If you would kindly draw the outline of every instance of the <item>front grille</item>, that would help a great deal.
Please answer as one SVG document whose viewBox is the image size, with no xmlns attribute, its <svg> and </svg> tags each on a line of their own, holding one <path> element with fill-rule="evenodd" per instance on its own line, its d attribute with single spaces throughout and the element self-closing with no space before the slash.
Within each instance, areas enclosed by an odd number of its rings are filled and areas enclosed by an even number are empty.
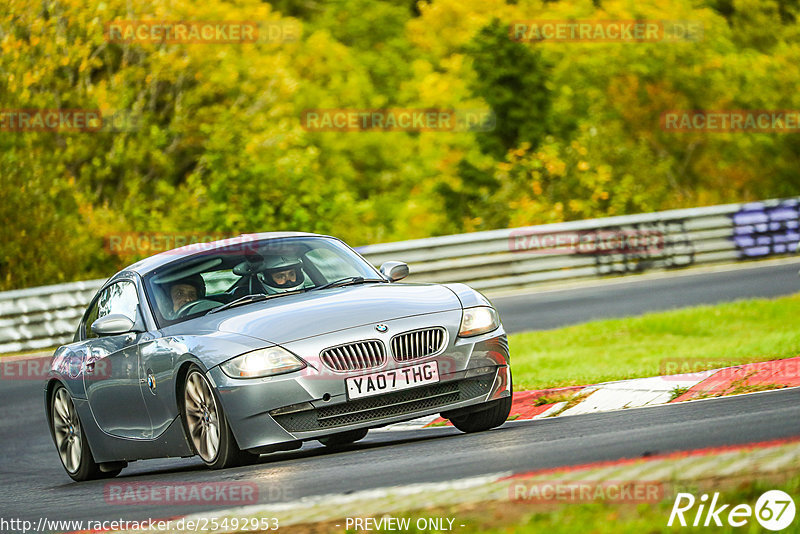
<svg viewBox="0 0 800 534">
<path fill-rule="evenodd" d="M 401 362 L 413 360 L 433 355 L 440 351 L 443 347 L 446 340 L 446 333 L 444 328 L 437 327 L 403 333 L 393 337 L 391 341 L 392 354 L 396 360 Z"/>
<path fill-rule="evenodd" d="M 324 349 L 320 355 L 322 361 L 326 366 L 335 371 L 342 371 L 363 370 L 382 366 L 386 359 L 384 347 L 383 343 L 378 340 L 366 340 Z"/>
<path fill-rule="evenodd" d="M 446 382 L 342 403 L 332 406 L 273 416 L 276 422 L 289 432 L 306 432 L 342 426 L 416 412 L 433 408 L 441 407 L 487 395 L 493 383 L 495 372 L 466 380 Z"/>
</svg>

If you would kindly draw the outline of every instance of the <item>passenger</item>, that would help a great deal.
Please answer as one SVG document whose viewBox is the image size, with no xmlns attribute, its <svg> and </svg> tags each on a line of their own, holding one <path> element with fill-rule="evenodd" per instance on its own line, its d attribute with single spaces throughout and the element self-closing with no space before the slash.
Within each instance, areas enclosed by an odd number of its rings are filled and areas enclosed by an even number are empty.
<svg viewBox="0 0 800 534">
<path fill-rule="evenodd" d="M 269 258 L 264 261 L 263 282 L 271 288 L 282 292 L 292 290 L 301 286 L 305 279 L 302 269 L 302 263 L 300 259 L 282 256 Z"/>
</svg>

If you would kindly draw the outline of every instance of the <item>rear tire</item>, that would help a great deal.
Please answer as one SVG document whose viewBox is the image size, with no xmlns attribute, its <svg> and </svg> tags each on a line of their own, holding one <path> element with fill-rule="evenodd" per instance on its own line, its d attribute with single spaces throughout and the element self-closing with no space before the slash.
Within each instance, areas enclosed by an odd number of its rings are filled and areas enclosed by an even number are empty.
<svg viewBox="0 0 800 534">
<path fill-rule="evenodd" d="M 318 441 L 325 446 L 331 448 L 346 446 L 362 439 L 368 434 L 368 429 L 357 429 L 359 430 L 354 430 L 331 435 L 320 438 Z"/>
<path fill-rule="evenodd" d="M 193 366 L 186 375 L 183 390 L 182 417 L 187 440 L 194 451 L 210 469 L 220 469 L 253 463 L 258 460 L 258 455 L 240 450 L 226 418 L 221 404 L 205 376 L 198 367 Z"/>
<path fill-rule="evenodd" d="M 84 433 L 80 420 L 69 393 L 63 385 L 59 384 L 53 391 L 51 398 L 49 423 L 55 443 L 61 462 L 67 473 L 72 479 L 79 482 L 88 480 L 115 477 L 123 468 L 113 469 L 109 471 L 101 471 L 99 465 L 95 462 Z"/>
<path fill-rule="evenodd" d="M 486 403 L 491 406 L 478 412 L 471 413 L 455 418 L 451 419 L 452 425 L 459 430 L 466 433 L 471 433 L 485 431 L 502 425 L 507 419 L 510 413 L 512 402 L 512 396 L 507 397 Z"/>
</svg>

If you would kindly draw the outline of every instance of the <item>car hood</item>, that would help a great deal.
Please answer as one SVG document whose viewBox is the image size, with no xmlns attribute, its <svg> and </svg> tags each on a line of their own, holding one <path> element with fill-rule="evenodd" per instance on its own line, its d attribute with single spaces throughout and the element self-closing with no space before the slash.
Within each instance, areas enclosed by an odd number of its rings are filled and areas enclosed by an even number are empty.
<svg viewBox="0 0 800 534">
<path fill-rule="evenodd" d="M 348 286 L 279 297 L 265 301 L 241 306 L 182 323 L 187 326 L 192 322 L 196 328 L 246 335 L 277 344 L 281 344 L 336 331 L 416 315 L 460 309 L 462 304 L 454 292 L 443 286 L 431 284 L 377 284 Z"/>
</svg>

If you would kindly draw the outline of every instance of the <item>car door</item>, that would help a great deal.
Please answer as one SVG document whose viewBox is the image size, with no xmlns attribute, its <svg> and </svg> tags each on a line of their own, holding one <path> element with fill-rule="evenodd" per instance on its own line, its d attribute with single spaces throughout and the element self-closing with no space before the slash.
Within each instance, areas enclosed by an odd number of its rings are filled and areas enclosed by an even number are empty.
<svg viewBox="0 0 800 534">
<path fill-rule="evenodd" d="M 175 395 L 174 372 L 174 359 L 180 351 L 168 340 L 161 340 L 140 344 L 140 372 L 144 379 L 140 384 L 141 393 L 152 424 L 153 437 L 158 437 L 164 432 L 178 415 L 178 410 Z"/>
<path fill-rule="evenodd" d="M 85 321 L 85 332 L 89 352 L 84 373 L 84 384 L 89 404 L 96 422 L 101 429 L 111 435 L 125 438 L 146 439 L 152 436 L 152 424 L 142 394 L 140 381 L 145 380 L 141 373 L 139 344 L 144 334 L 134 332 L 118 335 L 99 336 L 90 330 L 93 321 L 110 314 L 122 314 L 136 322 L 139 315 L 139 302 L 136 285 L 133 281 L 123 280 L 110 285 L 102 290 L 91 306 Z"/>
</svg>

